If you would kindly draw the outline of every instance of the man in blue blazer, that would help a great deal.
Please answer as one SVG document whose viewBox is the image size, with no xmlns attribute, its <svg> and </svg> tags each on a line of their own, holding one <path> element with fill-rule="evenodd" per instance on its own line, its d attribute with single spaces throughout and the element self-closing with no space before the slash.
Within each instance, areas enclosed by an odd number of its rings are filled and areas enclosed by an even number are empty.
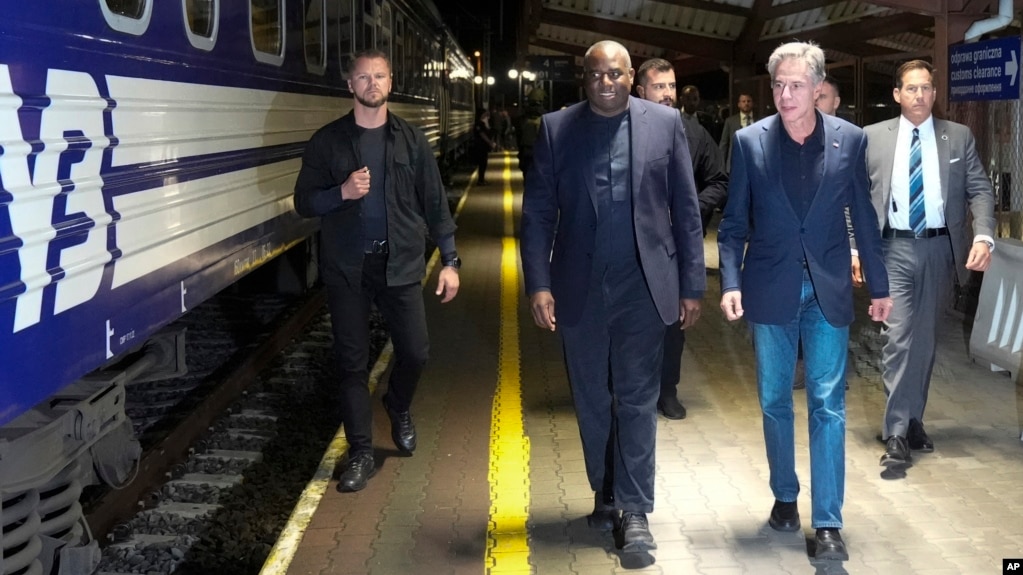
<svg viewBox="0 0 1023 575">
<path fill-rule="evenodd" d="M 589 516 L 589 525 L 605 529 L 616 527 L 623 552 L 643 552 L 656 547 L 645 516 L 653 510 L 656 424 L 664 327 L 681 320 L 684 328 L 696 322 L 706 281 L 700 213 L 686 138 L 679 112 L 671 108 L 629 96 L 634 74 L 627 50 L 617 42 L 601 41 L 588 48 L 584 61 L 584 87 L 588 100 L 543 117 L 534 152 L 534 162 L 526 178 L 521 227 L 521 254 L 526 288 L 535 324 L 550 331 L 560 328 L 590 486 L 595 493 L 594 513 Z"/>
<path fill-rule="evenodd" d="M 777 48 L 767 63 L 777 113 L 737 132 L 734 141 L 729 197 L 718 234 L 722 290 L 721 307 L 729 321 L 744 316 L 750 325 L 757 364 L 757 379 L 772 491 L 776 500 L 769 519 L 770 527 L 784 532 L 801 529 L 796 501 L 800 485 L 795 470 L 792 382 L 800 337 L 803 343 L 809 423 L 812 514 L 817 559 L 842 560 L 849 558 L 841 536 L 845 467 L 845 380 L 849 327 L 854 317 L 850 265 L 850 242 L 844 209 L 848 207 L 871 297 L 870 315 L 874 321 L 884 321 L 892 307 L 875 213 L 871 203 L 865 160 L 866 140 L 861 129 L 838 118 L 821 115 L 814 107 L 826 71 L 823 51 L 813 44 L 794 42 Z"/>
</svg>

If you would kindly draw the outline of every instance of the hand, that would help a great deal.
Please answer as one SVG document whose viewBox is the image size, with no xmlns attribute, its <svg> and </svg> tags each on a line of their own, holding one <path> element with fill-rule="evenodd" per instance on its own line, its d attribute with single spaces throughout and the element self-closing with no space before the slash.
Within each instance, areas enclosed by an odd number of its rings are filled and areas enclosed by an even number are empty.
<svg viewBox="0 0 1023 575">
<path fill-rule="evenodd" d="M 439 274 L 437 288 L 435 293 L 439 296 L 443 295 L 440 303 L 446 303 L 454 299 L 457 294 L 460 284 L 459 274 L 457 268 L 445 266 L 441 270 Z"/>
<path fill-rule="evenodd" d="M 744 312 L 742 307 L 741 298 L 741 292 L 738 290 L 733 290 L 722 295 L 720 307 L 729 321 L 734 321 L 742 317 Z"/>
<path fill-rule="evenodd" d="M 894 305 L 893 301 L 890 296 L 885 298 L 871 299 L 871 303 L 868 309 L 868 313 L 870 316 L 872 321 L 882 322 L 886 321 Z"/>
<path fill-rule="evenodd" d="M 681 329 L 685 329 L 694 325 L 699 318 L 701 313 L 701 301 L 698 299 L 680 299 L 680 315 Z"/>
<path fill-rule="evenodd" d="M 548 291 L 539 291 L 530 296 L 530 308 L 535 322 L 537 326 L 554 332 L 556 328 L 556 320 L 554 312 L 555 304 L 552 294 Z"/>
<path fill-rule="evenodd" d="M 991 259 L 991 252 L 986 242 L 982 241 L 973 243 L 965 267 L 970 270 L 983 272 L 987 270 L 990 265 Z"/>
<path fill-rule="evenodd" d="M 851 257 L 851 263 L 852 283 L 854 287 L 862 287 L 864 284 L 861 267 L 860 260 L 856 254 Z"/>
<path fill-rule="evenodd" d="M 366 195 L 370 189 L 370 174 L 369 167 L 364 167 L 351 173 L 341 187 L 341 195 L 344 200 L 352 200 L 359 199 Z"/>
</svg>

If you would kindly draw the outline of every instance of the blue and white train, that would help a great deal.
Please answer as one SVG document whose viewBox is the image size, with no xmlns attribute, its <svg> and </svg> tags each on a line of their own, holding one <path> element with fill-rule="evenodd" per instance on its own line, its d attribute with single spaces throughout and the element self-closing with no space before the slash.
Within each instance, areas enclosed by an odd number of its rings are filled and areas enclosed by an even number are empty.
<svg viewBox="0 0 1023 575">
<path fill-rule="evenodd" d="M 342 73 L 352 52 L 374 46 L 391 54 L 394 77 L 390 108 L 426 131 L 440 161 L 461 150 L 471 134 L 473 103 L 473 67 L 429 0 L 94 0 L 6 2 L 0 22 L 0 468 L 1 574 L 49 572 L 55 560 L 82 567 L 97 553 L 77 510 L 65 515 L 52 510 L 77 504 L 47 502 L 48 495 L 60 491 L 64 500 L 76 500 L 82 483 L 125 476 L 139 451 L 123 412 L 123 384 L 143 368 L 99 378 L 88 374 L 144 347 L 162 328 L 229 285 L 293 247 L 308 251 L 318 223 L 295 215 L 291 198 L 305 142 L 316 129 L 348 111 L 352 102 Z"/>
</svg>

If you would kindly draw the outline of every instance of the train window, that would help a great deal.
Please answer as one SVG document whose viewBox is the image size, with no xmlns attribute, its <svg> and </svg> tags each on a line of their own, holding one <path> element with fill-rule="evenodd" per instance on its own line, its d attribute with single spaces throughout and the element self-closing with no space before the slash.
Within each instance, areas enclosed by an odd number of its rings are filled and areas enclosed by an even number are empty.
<svg viewBox="0 0 1023 575">
<path fill-rule="evenodd" d="M 312 73 L 323 74 L 325 67 L 325 47 L 324 4 L 322 0 L 304 0 L 305 15 L 304 32 L 304 48 L 307 70 Z"/>
<path fill-rule="evenodd" d="M 183 11 L 186 27 L 186 31 L 189 41 L 193 47 L 204 50 L 211 50 L 215 44 L 219 23 L 219 0 L 182 0 Z"/>
<path fill-rule="evenodd" d="M 135 35 L 142 35 L 147 31 L 151 16 L 153 3 L 149 0 L 100 0 L 100 6 L 107 24 L 112 28 L 117 31 Z"/>
<path fill-rule="evenodd" d="M 377 40 L 376 48 L 388 55 L 389 58 L 392 57 L 391 48 L 391 33 L 392 29 L 391 12 L 391 4 L 385 0 L 381 3 L 378 21 Z"/>
<path fill-rule="evenodd" d="M 270 64 L 279 65 L 283 62 L 283 55 L 285 20 L 285 15 L 282 4 L 284 0 L 250 0 L 250 37 L 253 50 L 257 61 Z"/>
<path fill-rule="evenodd" d="M 341 68 L 342 77 L 347 77 L 347 60 L 354 51 L 352 43 L 353 38 L 352 0 L 345 0 L 337 3 L 338 9 L 338 37 L 337 35 L 339 56 L 338 61 Z"/>
<path fill-rule="evenodd" d="M 395 90 L 400 93 L 405 92 L 405 20 L 401 13 L 395 14 L 392 60 L 392 78 L 394 82 Z"/>
</svg>

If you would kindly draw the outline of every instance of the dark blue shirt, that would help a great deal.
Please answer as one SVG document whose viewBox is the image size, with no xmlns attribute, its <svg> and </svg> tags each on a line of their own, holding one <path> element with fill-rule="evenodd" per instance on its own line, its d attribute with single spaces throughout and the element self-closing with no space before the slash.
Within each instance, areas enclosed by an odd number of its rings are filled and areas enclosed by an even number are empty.
<svg viewBox="0 0 1023 575">
<path fill-rule="evenodd" d="M 784 129 L 779 131 L 780 145 L 782 160 L 781 170 L 783 187 L 794 210 L 800 221 L 804 220 L 822 180 L 824 168 L 824 141 L 823 120 L 819 112 L 815 111 L 816 123 L 814 130 L 802 145 L 798 143 Z"/>
<path fill-rule="evenodd" d="M 363 198 L 362 216 L 363 236 L 366 240 L 387 240 L 387 212 L 385 198 L 385 184 L 387 169 L 386 162 L 387 124 L 376 128 L 369 129 L 358 127 L 360 140 L 359 145 L 362 160 L 370 171 L 370 190 Z"/>
</svg>

